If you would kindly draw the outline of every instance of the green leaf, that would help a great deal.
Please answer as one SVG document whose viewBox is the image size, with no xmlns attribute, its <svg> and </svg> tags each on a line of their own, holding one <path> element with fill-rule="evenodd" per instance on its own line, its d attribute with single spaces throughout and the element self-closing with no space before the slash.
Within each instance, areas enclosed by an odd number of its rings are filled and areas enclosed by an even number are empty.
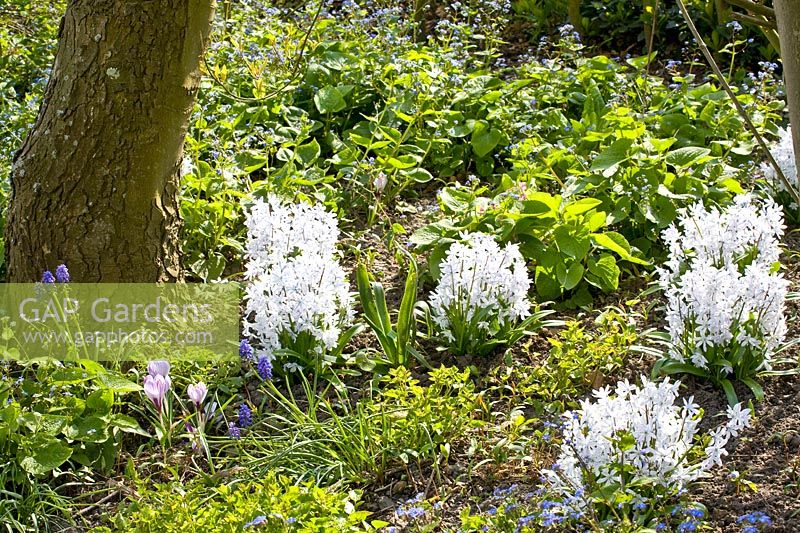
<svg viewBox="0 0 800 533">
<path fill-rule="evenodd" d="M 723 389 L 726 395 L 729 405 L 732 406 L 736 405 L 738 402 L 738 398 L 733 385 L 730 380 L 726 379 L 722 379 L 718 381 L 720 385 Z"/>
<path fill-rule="evenodd" d="M 708 372 L 693 365 L 686 363 L 681 363 L 672 359 L 661 359 L 655 364 L 651 373 L 651 377 L 654 379 L 664 375 L 683 374 L 689 374 L 699 377 L 708 378 L 709 376 Z"/>
<path fill-rule="evenodd" d="M 86 403 L 87 407 L 102 415 L 104 415 L 110 412 L 114 404 L 114 393 L 108 389 L 104 388 L 102 389 L 98 389 L 88 396 Z"/>
<path fill-rule="evenodd" d="M 62 368 L 57 370 L 51 375 L 51 379 L 54 384 L 74 384 L 87 381 L 93 378 L 94 374 L 86 369 L 74 367 Z"/>
<path fill-rule="evenodd" d="M 433 175 L 428 171 L 420 167 L 401 172 L 405 175 L 418 183 L 426 183 L 433 180 Z"/>
<path fill-rule="evenodd" d="M 603 175 L 611 175 L 615 171 L 617 166 L 628 158 L 627 153 L 634 141 L 630 139 L 618 139 L 595 158 L 591 166 L 591 171 L 603 171 Z"/>
<path fill-rule="evenodd" d="M 19 465 L 28 472 L 34 475 L 41 475 L 48 474 L 68 460 L 72 453 L 72 449 L 65 444 L 59 441 L 48 441 L 45 445 L 35 448 L 33 455 L 22 459 Z"/>
<path fill-rule="evenodd" d="M 590 232 L 594 232 L 606 225 L 607 214 L 601 210 L 590 215 L 586 221 L 585 224 L 587 228 Z"/>
<path fill-rule="evenodd" d="M 438 195 L 438 199 L 445 208 L 453 212 L 462 212 L 467 210 L 474 195 L 470 192 L 450 187 L 445 187 Z"/>
<path fill-rule="evenodd" d="M 446 255 L 447 251 L 449 248 L 449 242 L 447 245 L 443 244 L 436 247 L 431 251 L 428 260 L 428 267 L 434 279 L 437 280 L 441 278 L 441 273 L 440 266 Z"/>
<path fill-rule="evenodd" d="M 588 267 L 589 271 L 595 279 L 587 278 L 590 282 L 607 292 L 609 292 L 617 289 L 620 275 L 620 270 L 616 263 L 615 259 L 610 254 L 603 254 L 598 260 L 590 259 Z"/>
<path fill-rule="evenodd" d="M 554 237 L 559 250 L 564 254 L 575 259 L 580 260 L 584 258 L 588 252 L 590 246 L 588 238 L 576 238 L 572 233 L 569 226 L 564 225 L 557 227 L 554 231 Z"/>
<path fill-rule="evenodd" d="M 619 451 L 628 451 L 634 449 L 637 443 L 636 439 L 630 431 L 624 431 L 617 435 L 620 435 L 615 439 Z"/>
<path fill-rule="evenodd" d="M 749 377 L 741 377 L 741 382 L 748 386 L 751 390 L 758 401 L 762 401 L 764 398 L 764 391 L 760 384 L 753 379 Z"/>
<path fill-rule="evenodd" d="M 310 166 L 319 156 L 321 152 L 320 146 L 316 139 L 313 139 L 309 143 L 296 147 L 296 155 L 306 167 Z"/>
<path fill-rule="evenodd" d="M 582 199 L 567 205 L 564 210 L 565 215 L 573 217 L 589 211 L 602 204 L 602 201 L 594 198 L 584 198 Z"/>
<path fill-rule="evenodd" d="M 548 271 L 541 267 L 536 268 L 535 278 L 536 292 L 542 298 L 546 300 L 552 300 L 561 296 L 562 292 L 562 287 L 552 272 Z"/>
<path fill-rule="evenodd" d="M 598 246 L 613 252 L 619 255 L 621 259 L 633 263 L 648 266 L 649 263 L 641 259 L 635 257 L 631 255 L 631 247 L 626 238 L 618 232 L 608 232 L 591 234 L 590 236 L 594 243 Z"/>
<path fill-rule="evenodd" d="M 98 377 L 98 381 L 106 388 L 116 393 L 124 393 L 140 391 L 143 390 L 141 386 L 133 382 L 128 380 L 117 374 L 108 373 L 110 374 L 102 374 Z"/>
<path fill-rule="evenodd" d="M 331 86 L 324 86 L 314 95 L 314 102 L 320 113 L 335 113 L 345 109 L 346 105 L 343 95 L 338 88 Z"/>
<path fill-rule="evenodd" d="M 417 246 L 429 246 L 436 242 L 442 237 L 442 233 L 439 227 L 431 223 L 430 225 L 424 226 L 415 231 L 410 238 L 411 243 Z"/>
<path fill-rule="evenodd" d="M 657 138 L 651 138 L 647 141 L 653 148 L 656 152 L 661 153 L 665 152 L 678 140 L 672 136 L 671 137 L 661 139 Z"/>
<path fill-rule="evenodd" d="M 37 422 L 37 426 L 36 429 L 37 433 L 42 433 L 51 436 L 55 436 L 66 426 L 69 421 L 67 416 L 48 414 L 43 414 Z"/>
<path fill-rule="evenodd" d="M 397 326 L 397 355 L 402 359 L 397 363 L 402 364 L 406 364 L 406 348 L 410 347 L 413 337 L 413 329 L 415 325 L 413 312 L 417 297 L 418 279 L 416 263 L 413 258 L 409 258 L 408 272 L 403 295 L 398 313 Z"/>
<path fill-rule="evenodd" d="M 658 52 L 656 50 L 650 54 L 643 56 L 639 56 L 626 59 L 626 63 L 627 63 L 637 69 L 643 69 L 657 56 Z"/>
<path fill-rule="evenodd" d="M 215 280 L 220 278 L 227 263 L 225 257 L 221 254 L 217 252 L 211 252 L 209 257 L 202 256 L 190 265 L 191 270 L 205 281 Z"/>
<path fill-rule="evenodd" d="M 75 440 L 86 442 L 105 442 L 108 438 L 108 426 L 106 420 L 97 416 L 89 416 L 80 420 L 75 424 L 69 427 L 65 432 L 68 438 Z"/>
<path fill-rule="evenodd" d="M 665 159 L 668 164 L 680 169 L 685 168 L 701 161 L 712 152 L 708 148 L 693 146 L 689 146 L 669 152 L 666 156 Z"/>
<path fill-rule="evenodd" d="M 559 195 L 554 196 L 545 192 L 537 191 L 527 195 L 528 200 L 523 202 L 525 214 L 542 215 L 556 215 L 562 202 L 562 197 Z"/>
<path fill-rule="evenodd" d="M 494 149 L 502 138 L 502 134 L 496 129 L 489 128 L 481 131 L 476 130 L 472 135 L 471 144 L 475 153 L 479 157 L 484 157 Z"/>
<path fill-rule="evenodd" d="M 583 278 L 584 270 L 583 265 L 579 262 L 574 262 L 569 268 L 566 273 L 565 279 L 562 284 L 565 290 L 570 290 L 577 286 Z"/>
<path fill-rule="evenodd" d="M 420 162 L 415 158 L 406 154 L 405 156 L 395 157 L 390 157 L 384 161 L 389 164 L 392 168 L 397 169 L 404 170 L 413 168 Z"/>
<path fill-rule="evenodd" d="M 137 421 L 132 417 L 122 414 L 116 414 L 111 417 L 110 424 L 124 432 L 137 434 L 148 437 L 150 436 L 147 432 L 142 429 Z"/>
</svg>

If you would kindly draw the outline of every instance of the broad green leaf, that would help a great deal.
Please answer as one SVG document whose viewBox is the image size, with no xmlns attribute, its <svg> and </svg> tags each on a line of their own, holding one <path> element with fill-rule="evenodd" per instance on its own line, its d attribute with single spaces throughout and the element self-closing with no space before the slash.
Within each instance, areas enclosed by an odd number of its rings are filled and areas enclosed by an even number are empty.
<svg viewBox="0 0 800 533">
<path fill-rule="evenodd" d="M 638 56 L 626 59 L 626 63 L 627 63 L 637 69 L 643 69 L 650 63 L 654 60 L 658 53 L 657 51 L 654 51 L 650 54 L 642 56 Z"/>
<path fill-rule="evenodd" d="M 617 139 L 614 143 L 599 154 L 594 160 L 591 166 L 591 171 L 603 171 L 604 175 L 611 175 L 618 165 L 628 158 L 628 151 L 634 142 L 630 139 Z"/>
<path fill-rule="evenodd" d="M 565 215 L 573 217 L 587 212 L 602 204 L 602 201 L 594 198 L 584 198 L 569 204 L 564 208 Z"/>
<path fill-rule="evenodd" d="M 696 146 L 690 146 L 671 151 L 666 155 L 665 160 L 668 164 L 680 169 L 688 167 L 705 159 L 710 153 L 710 149 Z"/>
<path fill-rule="evenodd" d="M 444 233 L 443 228 L 437 223 L 433 223 L 420 228 L 413 233 L 410 238 L 410 242 L 416 246 L 421 247 L 426 247 L 432 245 L 441 239 Z"/>
<path fill-rule="evenodd" d="M 439 201 L 444 205 L 444 207 L 454 212 L 462 212 L 469 208 L 473 193 L 451 187 L 446 187 L 439 193 L 438 197 Z"/>
<path fill-rule="evenodd" d="M 664 139 L 656 138 L 650 138 L 647 142 L 652 146 L 653 150 L 659 153 L 665 152 L 678 140 L 673 137 L 663 138 Z"/>
<path fill-rule="evenodd" d="M 55 371 L 51 377 L 52 382 L 56 384 L 74 384 L 90 380 L 94 377 L 93 373 L 82 368 L 71 367 L 69 368 L 62 368 Z"/>
<path fill-rule="evenodd" d="M 476 130 L 473 134 L 471 141 L 471 144 L 476 155 L 482 158 L 491 152 L 497 145 L 503 136 L 498 130 L 491 128 L 480 131 Z"/>
<path fill-rule="evenodd" d="M 543 300 L 551 300 L 559 298 L 562 293 L 562 288 L 560 284 L 553 273 L 548 271 L 541 267 L 536 268 L 535 278 L 536 292 Z"/>
<path fill-rule="evenodd" d="M 604 211 L 597 211 L 589 216 L 585 223 L 587 228 L 590 232 L 594 232 L 606 225 L 606 221 L 607 215 Z"/>
<path fill-rule="evenodd" d="M 69 420 L 67 416 L 48 414 L 43 414 L 38 421 L 36 429 L 37 433 L 43 433 L 50 436 L 56 436 L 66 426 Z"/>
<path fill-rule="evenodd" d="M 567 271 L 563 286 L 565 290 L 570 290 L 577 286 L 583 278 L 584 270 L 583 265 L 579 262 L 574 262 Z"/>
<path fill-rule="evenodd" d="M 86 401 L 87 407 L 102 415 L 104 415 L 110 412 L 114 404 L 114 393 L 109 389 L 103 388 L 95 391 L 89 395 Z"/>
<path fill-rule="evenodd" d="M 409 169 L 414 167 L 419 163 L 415 158 L 408 156 L 401 156 L 399 157 L 390 157 L 385 161 L 392 167 L 398 169 Z"/>
<path fill-rule="evenodd" d="M 589 251 L 590 244 L 588 239 L 584 236 L 576 236 L 571 233 L 569 226 L 558 226 L 554 231 L 555 242 L 559 250 L 564 254 L 577 260 L 583 259 Z"/>
<path fill-rule="evenodd" d="M 588 269 L 592 275 L 586 279 L 606 292 L 617 290 L 619 281 L 620 271 L 613 256 L 604 253 L 597 261 L 593 258 L 589 260 Z"/>
<path fill-rule="evenodd" d="M 140 427 L 139 423 L 132 417 L 122 414 L 114 414 L 110 420 L 110 425 L 120 429 L 122 431 L 128 433 L 133 433 L 149 437 L 150 435 Z"/>
<path fill-rule="evenodd" d="M 97 416 L 89 416 L 80 420 L 75 424 L 69 427 L 65 432 L 68 438 L 75 440 L 87 442 L 103 442 L 108 439 L 108 424 L 106 420 Z"/>
<path fill-rule="evenodd" d="M 141 391 L 142 387 L 139 385 L 116 374 L 108 373 L 110 374 L 102 374 L 98 377 L 98 381 L 106 388 L 116 393 L 123 393 Z"/>
<path fill-rule="evenodd" d="M 72 449 L 65 444 L 59 441 L 48 441 L 46 444 L 33 450 L 33 455 L 23 458 L 19 465 L 28 472 L 34 475 L 43 475 L 48 474 L 68 460 L 72 453 Z"/>
<path fill-rule="evenodd" d="M 206 281 L 210 281 L 218 279 L 221 277 L 227 262 L 227 261 L 223 255 L 217 252 L 212 252 L 208 257 L 202 256 L 196 261 L 191 264 L 192 271 Z"/>
<path fill-rule="evenodd" d="M 297 147 L 296 154 L 300 160 L 306 167 L 313 163 L 319 156 L 321 152 L 320 146 L 316 139 L 312 139 L 310 142 Z"/>
<path fill-rule="evenodd" d="M 433 175 L 425 169 L 418 167 L 403 172 L 404 175 L 412 179 L 418 183 L 427 183 L 433 179 Z"/>
<path fill-rule="evenodd" d="M 631 249 L 630 245 L 623 235 L 616 232 L 593 233 L 590 236 L 596 245 L 600 247 L 611 251 L 619 255 L 621 259 L 629 262 L 647 266 L 650 263 L 631 255 Z"/>
<path fill-rule="evenodd" d="M 324 86 L 314 95 L 314 102 L 319 112 L 324 114 L 329 113 L 335 113 L 345 109 L 346 105 L 342 92 L 338 88 L 331 86 Z"/>
</svg>

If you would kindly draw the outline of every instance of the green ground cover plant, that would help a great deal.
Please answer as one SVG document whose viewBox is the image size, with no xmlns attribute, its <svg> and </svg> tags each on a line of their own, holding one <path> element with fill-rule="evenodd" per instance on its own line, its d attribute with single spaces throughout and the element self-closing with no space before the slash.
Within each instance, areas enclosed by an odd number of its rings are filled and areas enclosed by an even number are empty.
<svg viewBox="0 0 800 533">
<path fill-rule="evenodd" d="M 465 0 L 453 3 L 362 0 L 295 2 L 219 1 L 180 165 L 183 273 L 189 282 L 242 284 L 238 360 L 182 362 L 159 350 L 145 350 L 134 364 L 5 360 L 0 368 L 0 530 L 12 532 L 59 531 L 69 527 L 93 531 L 628 531 L 797 530 L 797 422 L 784 403 L 796 393 L 796 255 L 782 249 L 796 246 L 797 207 L 758 151 L 758 143 L 722 87 L 729 83 L 759 134 L 767 139 L 790 183 L 798 182 L 781 70 L 767 32 L 726 18 L 715 1 L 694 0 L 689 8 L 723 68 L 724 81 L 703 64 L 676 8 L 656 2 L 582 1 L 577 12 L 553 0 Z M 43 6 L 12 0 L 0 13 L 0 206 L 6 207 L 15 156 L 43 98 L 64 5 Z M 758 482 L 720 475 L 726 468 L 752 471 L 733 450 L 741 444 L 776 470 L 752 468 Z M 35 281 L 64 285 L 66 266 Z M 767 423 L 781 433 L 781 448 L 762 433 Z M 766 484 L 771 503 L 752 495 Z M 1 337 L 11 335 L 3 308 Z"/>
</svg>

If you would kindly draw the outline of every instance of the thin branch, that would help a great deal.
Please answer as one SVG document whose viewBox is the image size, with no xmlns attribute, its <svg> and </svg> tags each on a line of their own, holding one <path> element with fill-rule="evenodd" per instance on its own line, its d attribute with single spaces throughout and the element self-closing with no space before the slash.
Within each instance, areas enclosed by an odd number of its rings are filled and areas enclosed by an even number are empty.
<svg viewBox="0 0 800 533">
<path fill-rule="evenodd" d="M 323 9 L 324 2 L 320 0 L 319 5 L 312 20 L 301 41 L 299 51 L 296 57 L 289 77 L 283 85 L 271 93 L 261 98 L 244 97 L 240 95 L 236 94 L 227 87 L 224 82 L 219 79 L 210 67 L 204 55 L 203 60 L 206 67 L 207 72 L 212 78 L 222 89 L 225 94 L 236 101 L 247 103 L 264 103 L 284 91 L 296 80 L 300 73 L 300 68 L 306 49 L 307 43 L 313 30 L 314 29 Z"/>
<path fill-rule="evenodd" d="M 750 0 L 724 0 L 727 4 L 744 9 L 752 13 L 761 15 L 767 17 L 768 19 L 775 20 L 776 16 L 774 11 L 772 8 L 753 2 Z"/>
<path fill-rule="evenodd" d="M 659 3 L 659 0 L 654 0 L 652 7 L 652 23 L 649 37 L 648 42 L 648 58 L 646 68 L 646 75 L 649 75 L 651 63 L 653 58 L 653 48 L 655 33 L 656 33 Z"/>
<path fill-rule="evenodd" d="M 789 181 L 776 161 L 763 138 L 751 120 L 749 116 L 730 87 L 690 16 L 683 0 L 677 0 L 678 5 L 685 20 L 700 49 L 726 92 L 744 121 L 756 139 L 771 165 L 775 170 L 778 177 L 794 200 L 800 204 L 800 194 L 797 190 Z"/>
<path fill-rule="evenodd" d="M 777 30 L 777 23 L 773 20 L 767 20 L 763 18 L 732 12 L 730 16 L 731 19 L 746 23 L 755 25 L 770 29 Z"/>
</svg>

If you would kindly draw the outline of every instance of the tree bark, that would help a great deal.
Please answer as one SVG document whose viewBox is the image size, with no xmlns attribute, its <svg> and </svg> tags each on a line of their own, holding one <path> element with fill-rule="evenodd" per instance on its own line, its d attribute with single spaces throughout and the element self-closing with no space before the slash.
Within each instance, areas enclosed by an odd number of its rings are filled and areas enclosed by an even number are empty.
<svg viewBox="0 0 800 533">
<path fill-rule="evenodd" d="M 61 24 L 58 48 L 52 72 L 36 122 L 13 161 L 11 201 L 6 225 L 6 255 L 9 282 L 31 282 L 39 279 L 42 271 L 65 262 L 75 282 L 150 282 L 174 280 L 181 278 L 179 237 L 180 219 L 178 200 L 182 148 L 200 80 L 199 64 L 210 32 L 215 0 L 71 0 Z"/>
<path fill-rule="evenodd" d="M 795 157 L 798 171 L 800 171 L 800 115 L 800 4 L 795 0 L 774 0 L 774 6 L 777 22 L 784 76 L 785 89 L 789 110 Z"/>
<path fill-rule="evenodd" d="M 581 12 L 582 0 L 567 0 L 567 4 L 568 18 L 575 31 L 582 35 L 584 34 L 583 22 Z"/>
</svg>

